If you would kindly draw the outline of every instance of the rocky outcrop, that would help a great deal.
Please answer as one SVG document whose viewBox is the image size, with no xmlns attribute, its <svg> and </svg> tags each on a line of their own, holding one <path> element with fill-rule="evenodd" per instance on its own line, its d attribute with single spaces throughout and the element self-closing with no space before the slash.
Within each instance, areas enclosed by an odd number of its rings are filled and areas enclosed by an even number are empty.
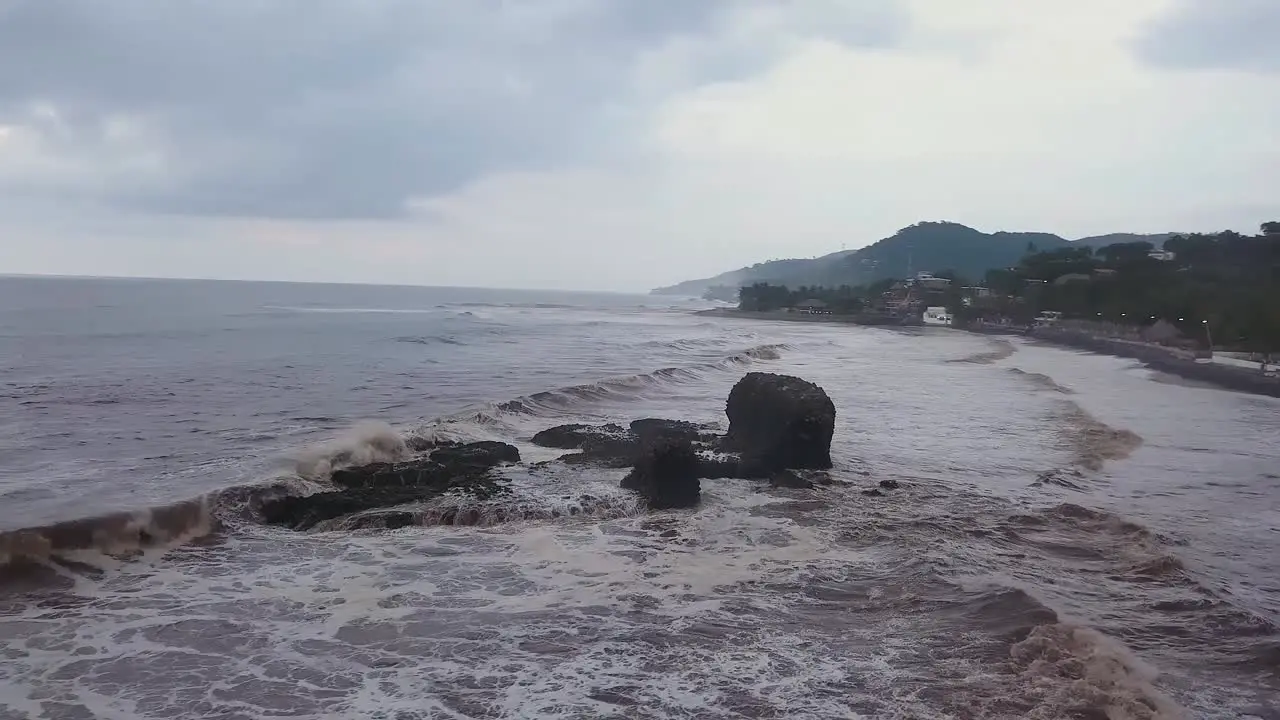
<svg viewBox="0 0 1280 720">
<path fill-rule="evenodd" d="M 711 427 L 686 421 L 651 418 L 632 421 L 629 427 L 632 434 L 644 445 L 666 441 L 695 443 L 700 442 L 706 443 L 716 440 L 718 436 Z"/>
<path fill-rule="evenodd" d="M 543 447 L 559 449 L 580 449 L 590 443 L 603 442 L 628 437 L 628 431 L 621 426 L 614 424 L 599 426 L 580 424 L 569 424 L 553 427 L 536 433 L 531 440 L 533 444 Z"/>
<path fill-rule="evenodd" d="M 330 481 L 344 489 L 305 496 L 284 496 L 265 501 L 260 509 L 264 521 L 301 530 L 311 528 L 323 521 L 377 508 L 386 508 L 424 501 L 446 493 L 462 493 L 481 499 L 488 499 L 509 491 L 488 473 L 491 469 L 501 464 L 520 461 L 518 448 L 497 441 L 439 447 L 426 457 L 398 463 L 377 463 L 334 471 Z"/>
<path fill-rule="evenodd" d="M 765 373 L 749 373 L 733 387 L 726 405 L 726 413 L 731 424 L 723 443 L 725 449 L 740 453 L 743 459 L 758 463 L 769 470 L 796 469 L 827 469 L 831 467 L 830 446 L 834 430 L 835 406 L 820 386 L 796 377 Z"/>
<path fill-rule="evenodd" d="M 700 498 L 699 461 L 698 456 L 689 440 L 661 440 L 648 447 L 631 472 L 620 482 L 623 488 L 633 490 L 644 496 L 652 509 L 688 508 L 696 505 Z"/>
<path fill-rule="evenodd" d="M 694 442 L 708 444 L 719 437 L 705 426 L 685 421 L 653 418 L 634 420 L 627 429 L 615 423 L 597 426 L 577 424 L 563 425 L 541 431 L 533 436 L 532 443 L 543 447 L 578 450 L 578 453 L 564 456 L 562 460 L 571 464 L 591 464 L 606 467 L 630 467 L 642 458 L 650 447 L 665 442 Z"/>
<path fill-rule="evenodd" d="M 566 455 L 561 459 L 572 464 L 590 463 L 608 467 L 629 467 L 640 457 L 642 446 L 640 439 L 633 431 L 616 424 L 596 426 L 576 424 L 553 427 L 535 434 L 532 439 L 533 443 L 543 447 L 578 450 L 577 454 Z"/>
<path fill-rule="evenodd" d="M 800 378 L 751 372 L 734 387 L 725 406 L 730 423 L 729 433 L 721 438 L 710 425 L 650 417 L 624 425 L 562 425 L 538 432 L 531 440 L 539 446 L 571 451 L 555 462 L 631 469 L 620 485 L 641 495 L 652 509 L 688 508 L 700 502 L 701 478 L 745 478 L 767 481 L 774 487 L 804 489 L 831 482 L 824 472 L 813 472 L 831 467 L 830 448 L 835 416 L 834 405 L 821 388 Z M 442 494 L 465 495 L 482 501 L 510 493 L 507 480 L 492 471 L 500 465 L 521 462 L 518 449 L 502 442 L 444 443 L 421 438 L 406 445 L 420 454 L 410 461 L 372 464 L 336 470 L 329 479 L 335 489 L 306 496 L 273 496 L 255 504 L 266 522 L 303 530 L 319 526 L 330 529 L 389 529 L 418 524 L 485 524 L 525 516 L 527 509 L 506 510 L 494 503 L 426 503 Z M 535 472 L 544 472 L 554 462 L 539 463 Z"/>
</svg>

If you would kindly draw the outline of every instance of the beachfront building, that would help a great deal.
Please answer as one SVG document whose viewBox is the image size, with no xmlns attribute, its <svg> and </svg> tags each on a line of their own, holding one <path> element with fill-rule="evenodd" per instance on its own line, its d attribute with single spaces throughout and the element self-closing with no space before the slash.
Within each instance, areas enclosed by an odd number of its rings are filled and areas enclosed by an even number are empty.
<svg viewBox="0 0 1280 720">
<path fill-rule="evenodd" d="M 951 283 L 950 279 L 937 277 L 928 272 L 921 272 L 916 274 L 913 280 L 915 285 L 919 286 L 927 290 L 943 291 L 948 289 Z"/>
<path fill-rule="evenodd" d="M 809 314 L 832 314 L 828 304 L 823 300 L 814 298 L 798 303 L 794 306 L 797 312 Z"/>
</svg>

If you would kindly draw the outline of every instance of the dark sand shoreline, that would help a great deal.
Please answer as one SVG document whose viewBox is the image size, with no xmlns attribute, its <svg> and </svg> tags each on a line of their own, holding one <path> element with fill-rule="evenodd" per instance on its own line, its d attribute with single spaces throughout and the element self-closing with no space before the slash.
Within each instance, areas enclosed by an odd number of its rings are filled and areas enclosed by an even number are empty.
<svg viewBox="0 0 1280 720">
<path fill-rule="evenodd" d="M 1054 328 L 1036 328 L 1026 333 L 981 328 L 969 329 L 938 326 L 944 329 L 990 335 L 1004 335 L 1015 334 L 1056 345 L 1103 354 L 1139 360 L 1153 370 L 1235 391 L 1276 397 L 1280 397 L 1280 378 L 1266 376 L 1255 370 L 1217 363 L 1199 361 L 1185 353 L 1162 346 L 1094 335 L 1083 331 Z M 701 316 L 795 322 L 818 322 L 875 327 L 876 325 L 859 322 L 851 316 L 817 315 L 781 311 L 763 312 L 740 311 L 732 308 L 718 308 L 697 312 Z"/>
</svg>

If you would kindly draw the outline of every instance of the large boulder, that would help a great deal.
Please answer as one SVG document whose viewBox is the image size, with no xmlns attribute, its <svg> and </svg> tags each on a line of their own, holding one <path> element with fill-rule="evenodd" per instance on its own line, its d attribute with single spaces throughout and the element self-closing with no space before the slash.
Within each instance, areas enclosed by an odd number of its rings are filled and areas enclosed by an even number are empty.
<svg viewBox="0 0 1280 720">
<path fill-rule="evenodd" d="M 755 461 L 769 470 L 794 469 L 827 469 L 831 467 L 830 446 L 834 430 L 835 405 L 821 387 L 797 377 L 755 372 L 748 374 L 733 387 L 727 400 L 726 413 L 731 424 L 723 443 L 725 448 L 741 454 L 744 460 Z"/>
<path fill-rule="evenodd" d="M 633 490 L 644 496 L 652 509 L 686 508 L 696 505 L 700 500 L 699 457 L 689 441 L 663 441 L 648 447 L 632 471 L 620 482 L 623 488 Z"/>
</svg>

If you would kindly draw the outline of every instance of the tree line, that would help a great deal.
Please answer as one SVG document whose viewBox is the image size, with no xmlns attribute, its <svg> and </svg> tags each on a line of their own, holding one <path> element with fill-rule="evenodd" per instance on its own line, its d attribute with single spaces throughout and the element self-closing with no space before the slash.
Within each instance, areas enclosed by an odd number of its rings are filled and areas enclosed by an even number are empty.
<svg viewBox="0 0 1280 720">
<path fill-rule="evenodd" d="M 1146 241 L 1117 243 L 1096 250 L 1088 246 L 1060 248 L 1038 253 L 1033 245 L 1015 267 L 989 269 L 980 284 L 982 291 L 963 291 L 971 283 L 953 273 L 937 273 L 952 278 L 951 289 L 930 299 L 929 304 L 946 304 L 959 323 L 981 319 L 1002 319 L 1025 324 L 1044 311 L 1055 311 L 1067 318 L 1090 319 L 1142 326 L 1164 318 L 1189 336 L 1246 351 L 1280 352 L 1280 222 L 1266 222 L 1255 236 L 1228 231 L 1214 234 L 1193 233 L 1172 236 L 1158 248 Z M 896 281 L 886 280 L 864 286 L 814 287 L 789 287 L 759 283 L 739 289 L 739 308 L 765 311 L 791 308 L 811 300 L 823 301 L 835 313 L 855 313 L 873 305 Z"/>
<path fill-rule="evenodd" d="M 1174 235 L 1164 242 L 1159 251 L 1149 242 L 1118 243 L 1094 251 L 1086 247 L 1028 254 L 1016 267 L 987 271 L 985 282 L 997 300 L 986 307 L 979 302 L 967 311 L 973 316 L 993 307 L 1022 322 L 1045 310 L 1059 311 L 1067 318 L 1094 319 L 1123 324 L 1146 325 L 1161 319 L 1176 325 L 1186 336 L 1247 351 L 1266 352 L 1280 351 L 1280 222 L 1267 222 L 1255 236 L 1231 232 Z M 1013 300 L 1000 309 L 998 297 Z"/>
<path fill-rule="evenodd" d="M 739 288 L 739 308 L 746 311 L 765 312 L 794 308 L 803 304 L 815 301 L 821 302 L 829 311 L 839 314 L 850 314 L 859 312 L 865 307 L 868 294 L 867 287 L 844 285 L 836 287 L 802 286 L 792 289 L 784 285 L 776 285 L 762 282 Z"/>
</svg>

